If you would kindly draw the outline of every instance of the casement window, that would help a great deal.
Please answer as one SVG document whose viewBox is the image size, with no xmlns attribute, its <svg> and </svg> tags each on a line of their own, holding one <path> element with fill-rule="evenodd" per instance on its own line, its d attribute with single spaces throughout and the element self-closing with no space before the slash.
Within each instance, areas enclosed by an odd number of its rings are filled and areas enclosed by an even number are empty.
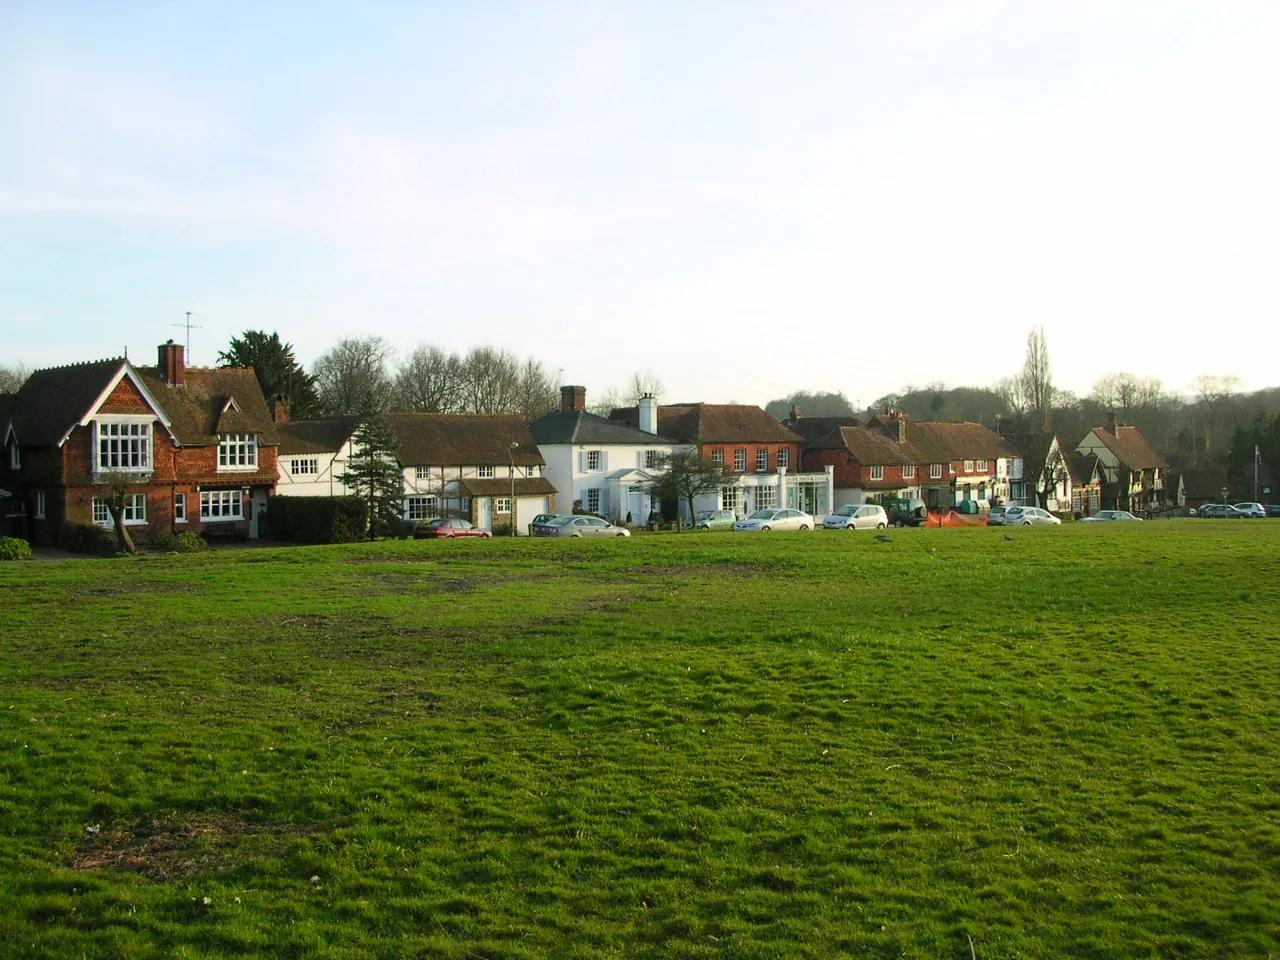
<svg viewBox="0 0 1280 960">
<path fill-rule="evenodd" d="M 747 461 L 747 450 L 744 448 L 740 448 L 734 451 L 734 470 L 738 472 L 745 472 Z"/>
<path fill-rule="evenodd" d="M 974 468 L 974 460 L 965 460 L 963 469 L 965 473 L 973 472 Z"/>
<path fill-rule="evenodd" d="M 732 510 L 736 513 L 740 502 L 740 492 L 738 487 L 722 486 L 720 491 L 721 509 Z"/>
<path fill-rule="evenodd" d="M 503 514 L 511 514 L 511 499 L 508 497 L 495 498 L 494 509 L 496 513 Z"/>
<path fill-rule="evenodd" d="M 930 465 L 930 475 L 931 479 L 938 479 L 942 477 L 943 471 L 943 464 L 935 463 Z"/>
<path fill-rule="evenodd" d="M 762 509 L 777 507 L 777 491 L 775 487 L 769 486 L 763 486 L 755 488 L 755 503 L 756 509 Z"/>
<path fill-rule="evenodd" d="M 979 472 L 986 473 L 989 469 L 989 460 L 976 460 L 976 470 Z"/>
<path fill-rule="evenodd" d="M 314 475 L 318 473 L 318 458 L 297 458 L 291 460 L 289 470 L 292 475 Z"/>
<path fill-rule="evenodd" d="M 257 451 L 258 453 L 257 435 L 244 433 L 219 434 L 218 471 L 237 470 L 255 470 L 258 462 Z"/>
<path fill-rule="evenodd" d="M 147 523 L 146 510 L 146 497 L 142 494 L 129 494 L 125 496 L 123 507 L 123 522 L 127 525 L 138 525 Z M 93 518 L 95 524 L 110 526 L 113 523 L 106 498 L 94 498 L 93 505 Z"/>
<path fill-rule="evenodd" d="M 756 457 L 756 472 L 768 472 L 768 467 L 769 454 L 767 449 L 758 449 Z"/>
<path fill-rule="evenodd" d="M 216 491 L 201 491 L 201 519 L 206 522 L 212 522 L 231 521 L 243 519 L 243 498 L 240 490 Z"/>
<path fill-rule="evenodd" d="M 883 480 L 884 476 L 884 467 L 881 465 L 872 465 L 870 468 L 870 479 L 874 481 Z"/>
<path fill-rule="evenodd" d="M 184 523 L 187 521 L 186 510 L 186 493 L 176 493 L 174 499 L 174 523 Z"/>
<path fill-rule="evenodd" d="M 656 469 L 661 466 L 662 458 L 662 451 L 658 450 L 646 450 L 644 453 L 644 467 L 647 469 Z"/>
<path fill-rule="evenodd" d="M 587 472 L 591 472 L 600 471 L 603 467 L 603 451 L 595 450 L 586 452 L 586 464 L 585 468 Z"/>
<path fill-rule="evenodd" d="M 429 479 L 429 474 L 430 468 L 426 466 L 415 466 L 415 480 L 424 480 Z"/>
<path fill-rule="evenodd" d="M 415 521 L 429 519 L 438 516 L 438 498 L 434 496 L 414 496 L 406 499 L 406 520 Z"/>
<path fill-rule="evenodd" d="M 785 447 L 779 450 L 777 456 L 777 465 L 779 469 L 784 469 L 789 468 L 789 461 L 790 449 Z"/>
<path fill-rule="evenodd" d="M 916 468 L 913 464 L 909 464 L 903 466 L 903 479 L 915 479 Z"/>
<path fill-rule="evenodd" d="M 477 467 L 477 476 L 480 478 L 494 478 L 495 474 L 495 467 L 492 465 L 481 465 Z"/>
<path fill-rule="evenodd" d="M 45 519 L 46 501 L 44 491 L 37 491 L 35 495 L 35 519 Z"/>
<path fill-rule="evenodd" d="M 717 449 L 712 451 L 711 457 L 713 465 L 719 467 L 723 467 L 724 463 L 724 449 Z"/>
<path fill-rule="evenodd" d="M 586 508 L 589 513 L 598 513 L 600 509 L 601 491 L 599 488 L 591 488 L 586 491 Z"/>
<path fill-rule="evenodd" d="M 150 422 L 119 420 L 95 421 L 96 451 L 96 472 L 149 472 L 152 468 L 152 431 Z"/>
</svg>

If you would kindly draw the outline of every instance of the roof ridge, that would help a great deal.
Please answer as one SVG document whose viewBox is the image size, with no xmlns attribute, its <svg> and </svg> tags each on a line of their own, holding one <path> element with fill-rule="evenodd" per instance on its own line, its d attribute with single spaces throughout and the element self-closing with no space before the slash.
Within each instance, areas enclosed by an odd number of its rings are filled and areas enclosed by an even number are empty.
<svg viewBox="0 0 1280 960">
<path fill-rule="evenodd" d="M 114 362 L 124 362 L 128 357 L 120 356 L 118 357 L 107 357 L 94 360 L 84 361 L 80 361 L 48 367 L 39 368 L 33 371 L 33 373 L 62 370 Z"/>
</svg>

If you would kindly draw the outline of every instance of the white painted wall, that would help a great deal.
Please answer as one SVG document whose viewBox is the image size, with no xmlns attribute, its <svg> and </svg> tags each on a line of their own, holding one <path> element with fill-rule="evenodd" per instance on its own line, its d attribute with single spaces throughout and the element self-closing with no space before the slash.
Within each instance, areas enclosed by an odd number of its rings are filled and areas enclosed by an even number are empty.
<svg viewBox="0 0 1280 960">
<path fill-rule="evenodd" d="M 646 451 L 653 451 L 667 455 L 677 447 L 664 442 L 656 441 L 649 444 L 602 444 L 598 445 L 558 444 L 539 445 L 539 450 L 546 462 L 545 475 L 557 490 L 557 511 L 563 515 L 572 512 L 574 500 L 581 500 L 585 510 L 588 506 L 587 490 L 597 488 L 601 491 L 600 512 L 608 517 L 619 511 L 624 518 L 628 508 L 626 487 L 613 484 L 616 489 L 612 490 L 608 475 L 621 470 L 644 469 Z M 602 455 L 600 469 L 586 470 L 586 454 L 591 451 L 600 451 Z M 633 516 L 633 520 L 638 523 L 643 521 Z"/>
<path fill-rule="evenodd" d="M 319 496 L 323 497 L 347 495 L 348 490 L 337 478 L 345 473 L 351 453 L 349 441 L 337 452 L 310 454 L 287 454 L 278 456 L 276 494 L 290 496 Z M 295 475 L 290 471 L 291 461 L 315 459 L 317 463 L 317 473 Z"/>
</svg>

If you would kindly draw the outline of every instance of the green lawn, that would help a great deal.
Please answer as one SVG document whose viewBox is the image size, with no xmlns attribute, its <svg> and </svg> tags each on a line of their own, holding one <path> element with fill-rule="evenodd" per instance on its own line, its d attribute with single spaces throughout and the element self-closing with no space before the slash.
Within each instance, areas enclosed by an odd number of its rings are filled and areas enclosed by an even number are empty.
<svg viewBox="0 0 1280 960">
<path fill-rule="evenodd" d="M 1137 957 L 1270 958 L 1280 946 L 1280 522 L 1173 521 L 1019 530 L 901 530 L 882 545 L 865 533 L 655 535 L 610 542 L 406 542 L 0 566 L 0 957 L 853 957 L 890 958 Z"/>
</svg>

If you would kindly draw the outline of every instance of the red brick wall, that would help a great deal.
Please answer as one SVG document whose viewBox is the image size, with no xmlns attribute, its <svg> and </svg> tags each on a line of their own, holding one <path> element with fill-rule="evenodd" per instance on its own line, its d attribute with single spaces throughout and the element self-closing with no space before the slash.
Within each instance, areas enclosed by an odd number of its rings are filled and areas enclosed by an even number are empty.
<svg viewBox="0 0 1280 960">
<path fill-rule="evenodd" d="M 99 412 L 106 414 L 142 414 L 153 413 L 152 409 L 130 378 L 125 375 L 100 407 Z"/>
<path fill-rule="evenodd" d="M 768 450 L 768 470 L 763 472 L 776 473 L 778 469 L 778 452 L 783 449 L 790 450 L 788 472 L 792 473 L 802 469 L 799 444 L 779 443 L 744 443 L 742 444 L 703 444 L 700 449 L 700 455 L 708 460 L 712 459 L 714 450 L 723 451 L 725 469 L 734 473 L 734 458 L 737 451 L 744 448 L 747 452 L 746 469 L 740 473 L 747 474 L 757 473 L 756 464 L 759 450 Z"/>
</svg>

